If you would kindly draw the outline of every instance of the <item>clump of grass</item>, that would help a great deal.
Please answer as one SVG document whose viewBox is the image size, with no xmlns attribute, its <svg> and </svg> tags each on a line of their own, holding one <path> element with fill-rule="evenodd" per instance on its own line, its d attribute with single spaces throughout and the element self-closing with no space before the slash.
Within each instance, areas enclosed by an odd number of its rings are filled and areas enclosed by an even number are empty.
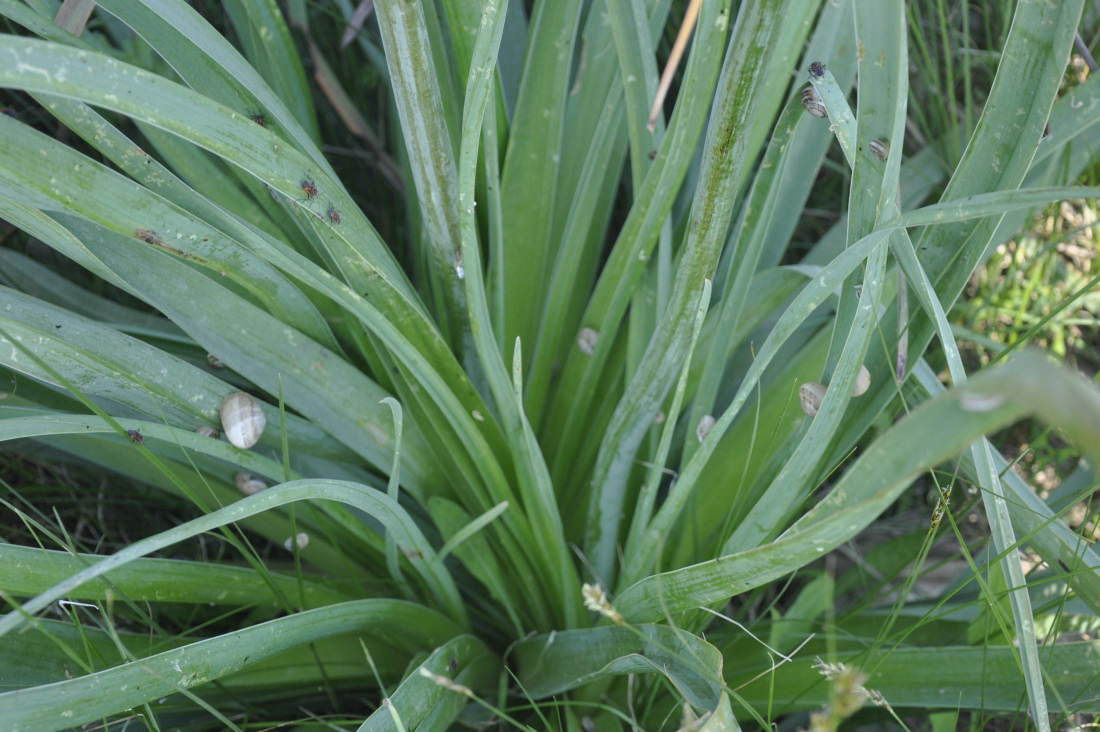
<svg viewBox="0 0 1100 732">
<path fill-rule="evenodd" d="M 984 336 L 991 345 L 992 353 L 984 353 L 984 361 L 1008 348 L 1035 344 L 1062 358 L 1067 358 L 1079 368 L 1095 370 L 1097 364 L 1097 328 L 1100 323 L 1100 269 L 1097 265 L 1097 216 L 1093 201 L 1065 201 L 1042 216 L 1033 230 L 1022 237 L 999 246 L 992 257 L 974 276 L 967 300 L 955 312 L 964 327 Z"/>
<path fill-rule="evenodd" d="M 562 729 L 803 724 L 831 700 L 814 664 L 862 671 L 884 705 L 862 708 L 838 690 L 821 725 L 902 720 L 902 713 L 1012 714 L 1029 705 L 1038 728 L 1073 711 L 1095 677 L 1089 643 L 1039 645 L 1100 610 L 1100 560 L 983 438 L 1031 415 L 1098 459 L 1100 392 L 1028 353 L 969 378 L 946 315 L 1013 215 L 1097 192 L 1074 187 L 1099 126 L 1072 105 L 1097 93 L 1089 82 L 1057 98 L 1082 3 L 1026 4 L 989 22 L 988 92 L 967 100 L 966 147 L 931 138 L 955 130 L 953 97 L 922 140 L 907 139 L 911 92 L 906 19 L 900 6 L 801 2 L 652 4 L 444 2 L 378 5 L 368 20 L 334 8 L 227 5 L 218 30 L 184 4 L 100 3 L 112 20 L 49 19 L 9 7 L 0 84 L 25 100 L 26 118 L 0 118 L 10 154 L 0 160 L 0 214 L 19 231 L 1 252 L 0 364 L 7 387 L 0 411 L 2 436 L 51 446 L 59 464 L 75 462 L 188 501 L 197 517 L 101 551 L 66 540 L 67 521 L 5 504 L 38 546 L 0 545 L 0 591 L 11 609 L 0 620 L 3 651 L 36 661 L 6 671 L 0 718 L 44 730 L 94 722 L 237 729 L 322 718 L 367 729 L 441 729 L 464 723 Z M 937 509 L 848 569 L 819 563 L 883 515 L 928 470 L 936 477 Z M 688 55 L 662 118 L 647 126 L 658 79 L 657 46 L 699 10 Z M 251 393 L 268 425 L 247 450 L 210 435 L 227 394 Z M 807 253 L 793 232 L 811 194 L 837 221 Z M 970 486 L 989 519 L 985 544 L 960 530 L 954 505 Z M 175 547 L 214 531 L 235 559 L 170 556 Z M 946 544 L 953 548 L 955 581 L 918 584 Z M 945 31 L 941 50 L 922 44 L 921 64 L 952 60 L 957 37 Z M 935 340 L 954 387 L 946 392 L 924 356 Z M 809 80 L 830 120 L 806 115 L 799 98 Z M 1025 576 L 1019 548 L 1041 556 L 1047 569 Z M 819 402 L 800 410 L 799 388 L 813 382 Z M 836 140 L 828 185 L 812 190 Z M 862 370 L 872 378 L 865 394 L 852 391 Z"/>
</svg>

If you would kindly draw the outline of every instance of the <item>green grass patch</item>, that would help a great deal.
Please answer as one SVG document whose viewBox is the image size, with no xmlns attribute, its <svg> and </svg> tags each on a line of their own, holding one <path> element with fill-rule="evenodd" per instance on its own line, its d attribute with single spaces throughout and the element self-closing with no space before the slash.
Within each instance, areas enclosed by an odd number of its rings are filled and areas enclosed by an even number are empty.
<svg viewBox="0 0 1100 732">
<path fill-rule="evenodd" d="M 1100 26 L 1082 2 L 1000 4 L 977 11 L 944 2 L 886 3 L 446 0 L 372 5 L 228 3 L 204 17 L 187 4 L 106 1 L 86 18 L 13 3 L 0 7 L 0 126 L 0 441 L 4 442 L 1 653 L 0 716 L 12 729 L 129 728 L 246 729 L 278 726 L 430 730 L 472 725 L 531 729 L 940 728 L 1014 723 L 1047 730 L 1095 708 L 1100 575 L 1086 507 L 1100 455 L 1100 389 L 1025 344 L 1089 364 L 1095 347 L 1094 236 L 1100 86 L 1067 62 L 1077 31 Z M 1058 490 L 1036 491 L 985 436 L 1033 427 L 1064 475 Z M 242 403 L 258 439 L 227 441 L 226 398 Z M 688 40 L 652 126 L 650 111 L 678 36 Z M 1017 236 L 1037 210 L 1060 212 L 1043 237 Z"/>
</svg>

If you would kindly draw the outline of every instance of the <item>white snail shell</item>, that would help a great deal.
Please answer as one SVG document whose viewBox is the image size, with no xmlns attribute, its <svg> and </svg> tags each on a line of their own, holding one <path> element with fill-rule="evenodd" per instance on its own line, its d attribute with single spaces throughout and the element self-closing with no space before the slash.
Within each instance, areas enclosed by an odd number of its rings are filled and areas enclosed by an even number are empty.
<svg viewBox="0 0 1100 732">
<path fill-rule="evenodd" d="M 305 549 L 309 544 L 309 535 L 304 532 L 300 532 L 293 537 L 286 539 L 284 543 L 284 546 L 287 551 L 293 551 L 295 546 L 300 550 Z"/>
<path fill-rule="evenodd" d="M 826 388 L 823 384 L 815 382 L 808 382 L 800 386 L 799 391 L 799 402 L 804 413 L 811 417 L 816 416 L 825 395 Z"/>
<path fill-rule="evenodd" d="M 862 395 L 868 391 L 871 383 L 871 379 L 869 371 L 865 366 L 861 366 L 857 379 L 853 388 L 852 396 L 857 397 Z"/>
<path fill-rule="evenodd" d="M 700 443 L 704 441 L 704 440 L 716 423 L 716 419 L 711 415 L 704 415 L 700 420 L 696 431 L 697 437 Z"/>
<path fill-rule="evenodd" d="M 266 418 L 259 404 L 249 395 L 243 392 L 234 392 L 225 397 L 220 408 L 221 421 L 226 438 L 235 446 L 242 449 L 248 449 L 258 442 L 266 424 Z"/>
<path fill-rule="evenodd" d="M 982 413 L 992 411 L 1000 407 L 1006 403 L 1007 397 L 1002 394 L 983 394 L 967 391 L 960 391 L 958 394 L 960 407 L 965 411 L 973 413 Z"/>
<path fill-rule="evenodd" d="M 202 436 L 210 438 L 217 439 L 220 437 L 220 431 L 212 427 L 203 425 L 196 429 L 196 433 Z"/>
<path fill-rule="evenodd" d="M 815 117 L 824 118 L 827 116 L 827 111 L 819 95 L 813 86 L 808 86 L 801 92 L 801 100 L 803 105 L 808 112 Z"/>
<path fill-rule="evenodd" d="M 245 473 L 240 472 L 235 475 L 234 481 L 239 490 L 246 495 L 253 495 L 268 489 L 268 484 Z"/>
</svg>

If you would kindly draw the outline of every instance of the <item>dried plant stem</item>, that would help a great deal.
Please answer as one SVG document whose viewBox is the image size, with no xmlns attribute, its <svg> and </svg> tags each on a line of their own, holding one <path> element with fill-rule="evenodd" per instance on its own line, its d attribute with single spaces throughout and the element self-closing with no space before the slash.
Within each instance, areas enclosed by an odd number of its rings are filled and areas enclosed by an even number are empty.
<svg viewBox="0 0 1100 732">
<path fill-rule="evenodd" d="M 679 64 L 688 40 L 694 28 L 697 21 L 702 0 L 692 0 L 686 12 L 685 17 L 663 72 L 651 110 L 647 125 L 647 129 L 651 132 L 655 130 L 658 117 L 665 97 L 671 83 L 671 78 Z"/>
</svg>

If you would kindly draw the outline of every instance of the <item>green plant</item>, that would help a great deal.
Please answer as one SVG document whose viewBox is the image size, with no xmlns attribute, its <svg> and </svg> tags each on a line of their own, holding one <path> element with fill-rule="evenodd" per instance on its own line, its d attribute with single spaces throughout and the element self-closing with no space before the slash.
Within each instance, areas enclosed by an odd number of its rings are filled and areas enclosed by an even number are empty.
<svg viewBox="0 0 1100 732">
<path fill-rule="evenodd" d="M 1076 179 L 1100 125 L 1055 94 L 1083 2 L 1018 4 L 983 114 L 954 173 L 947 178 L 930 148 L 901 159 L 909 75 L 902 3 L 837 4 L 798 0 L 704 2 L 667 125 L 645 126 L 658 75 L 653 51 L 670 3 L 542 1 L 527 19 L 519 2 L 377 3 L 377 31 L 357 35 L 353 58 L 370 61 L 393 97 L 372 126 L 394 136 L 371 188 L 346 186 L 319 148 L 318 119 L 287 23 L 272 4 L 228 2 L 224 9 L 245 56 L 184 4 L 99 2 L 116 19 L 78 39 L 24 5 L 3 4 L 4 16 L 47 40 L 0 36 L 0 87 L 25 91 L 81 140 L 71 144 L 1 116 L 0 215 L 115 290 L 155 308 L 153 315 L 105 298 L 10 249 L 0 250 L 15 285 L 0 291 L 0 358 L 12 385 L 0 411 L 0 439 L 33 438 L 86 463 L 187 496 L 204 515 L 102 557 L 66 543 L 64 535 L 10 503 L 43 548 L 2 544 L 0 587 L 12 608 L 0 621 L 4 651 L 36 662 L 7 668 L 0 717 L 23 729 L 53 729 L 136 712 L 148 726 L 239 727 L 301 717 L 295 691 L 322 689 L 325 709 L 369 683 L 371 713 L 361 728 L 445 729 L 458 720 L 572 729 L 640 726 L 766 724 L 831 702 L 813 656 L 838 684 L 824 726 L 857 712 L 861 668 L 887 708 L 1032 714 L 1040 729 L 1088 698 L 1096 665 L 1092 643 L 1038 645 L 1039 636 L 1100 610 L 1100 560 L 991 450 L 981 436 L 1030 414 L 1058 426 L 1087 454 L 1100 459 L 1100 394 L 1071 375 L 1026 354 L 967 383 L 945 314 L 1008 218 L 1058 199 L 1096 195 L 1094 189 L 1033 187 L 1030 176 L 1064 155 L 1058 183 Z M 874 572 L 833 575 L 813 566 L 888 509 L 915 478 L 966 450 L 954 469 L 982 490 L 993 542 L 971 554 L 948 510 L 869 560 Z M 852 170 L 846 217 L 796 266 L 780 266 L 817 171 L 834 136 Z M 970 572 L 931 604 L 888 602 L 869 576 L 899 577 L 950 525 Z M 268 429 L 248 452 L 194 432 L 215 425 L 220 400 L 243 387 L 263 399 Z M 364 141 L 386 139 L 355 111 L 375 93 L 341 84 L 329 43 L 312 46 L 315 71 L 345 121 Z M 247 608 L 247 622 L 197 641 L 161 625 L 156 606 Z M 206 531 L 219 531 L 249 566 L 152 559 L 148 555 Z M 833 124 L 805 115 L 789 74 L 819 58 L 829 67 L 811 78 Z M 946 394 L 920 356 L 938 334 L 957 387 Z M 796 408 L 800 383 L 829 384 L 812 420 Z M 290 4 L 289 18 L 310 40 L 332 21 Z M 239 470 L 281 484 L 242 499 L 231 478 Z M 64 622 L 38 616 L 60 599 L 98 603 Z M 1052 569 L 1025 579 L 1015 549 L 1026 542 Z M 257 534 L 288 548 L 287 561 L 267 562 L 251 544 Z M 872 375 L 870 392 L 850 397 L 862 364 Z M 1083 84 L 1074 101 L 1100 105 L 1096 83 Z M 844 95 L 858 72 L 861 92 L 853 112 Z M 1038 147 L 1049 114 L 1054 135 Z M 923 201 L 942 182 L 940 203 Z"/>
<path fill-rule="evenodd" d="M 1000 247 L 977 275 L 973 296 L 955 312 L 962 329 L 989 334 L 980 343 L 996 353 L 1021 342 L 1033 342 L 1063 357 L 1080 350 L 1088 361 L 1095 362 L 1095 355 L 1087 333 L 1097 327 L 1100 305 L 1093 253 L 1096 246 L 1090 242 L 1097 227 L 1087 222 L 1096 215 L 1089 202 L 1076 202 L 1082 213 L 1076 215 L 1069 202 L 1064 202 L 1059 213 L 1046 219 L 1063 224 L 1076 219 L 1079 223 L 1068 231 L 1050 232 L 1040 239 L 1030 234 Z"/>
</svg>

